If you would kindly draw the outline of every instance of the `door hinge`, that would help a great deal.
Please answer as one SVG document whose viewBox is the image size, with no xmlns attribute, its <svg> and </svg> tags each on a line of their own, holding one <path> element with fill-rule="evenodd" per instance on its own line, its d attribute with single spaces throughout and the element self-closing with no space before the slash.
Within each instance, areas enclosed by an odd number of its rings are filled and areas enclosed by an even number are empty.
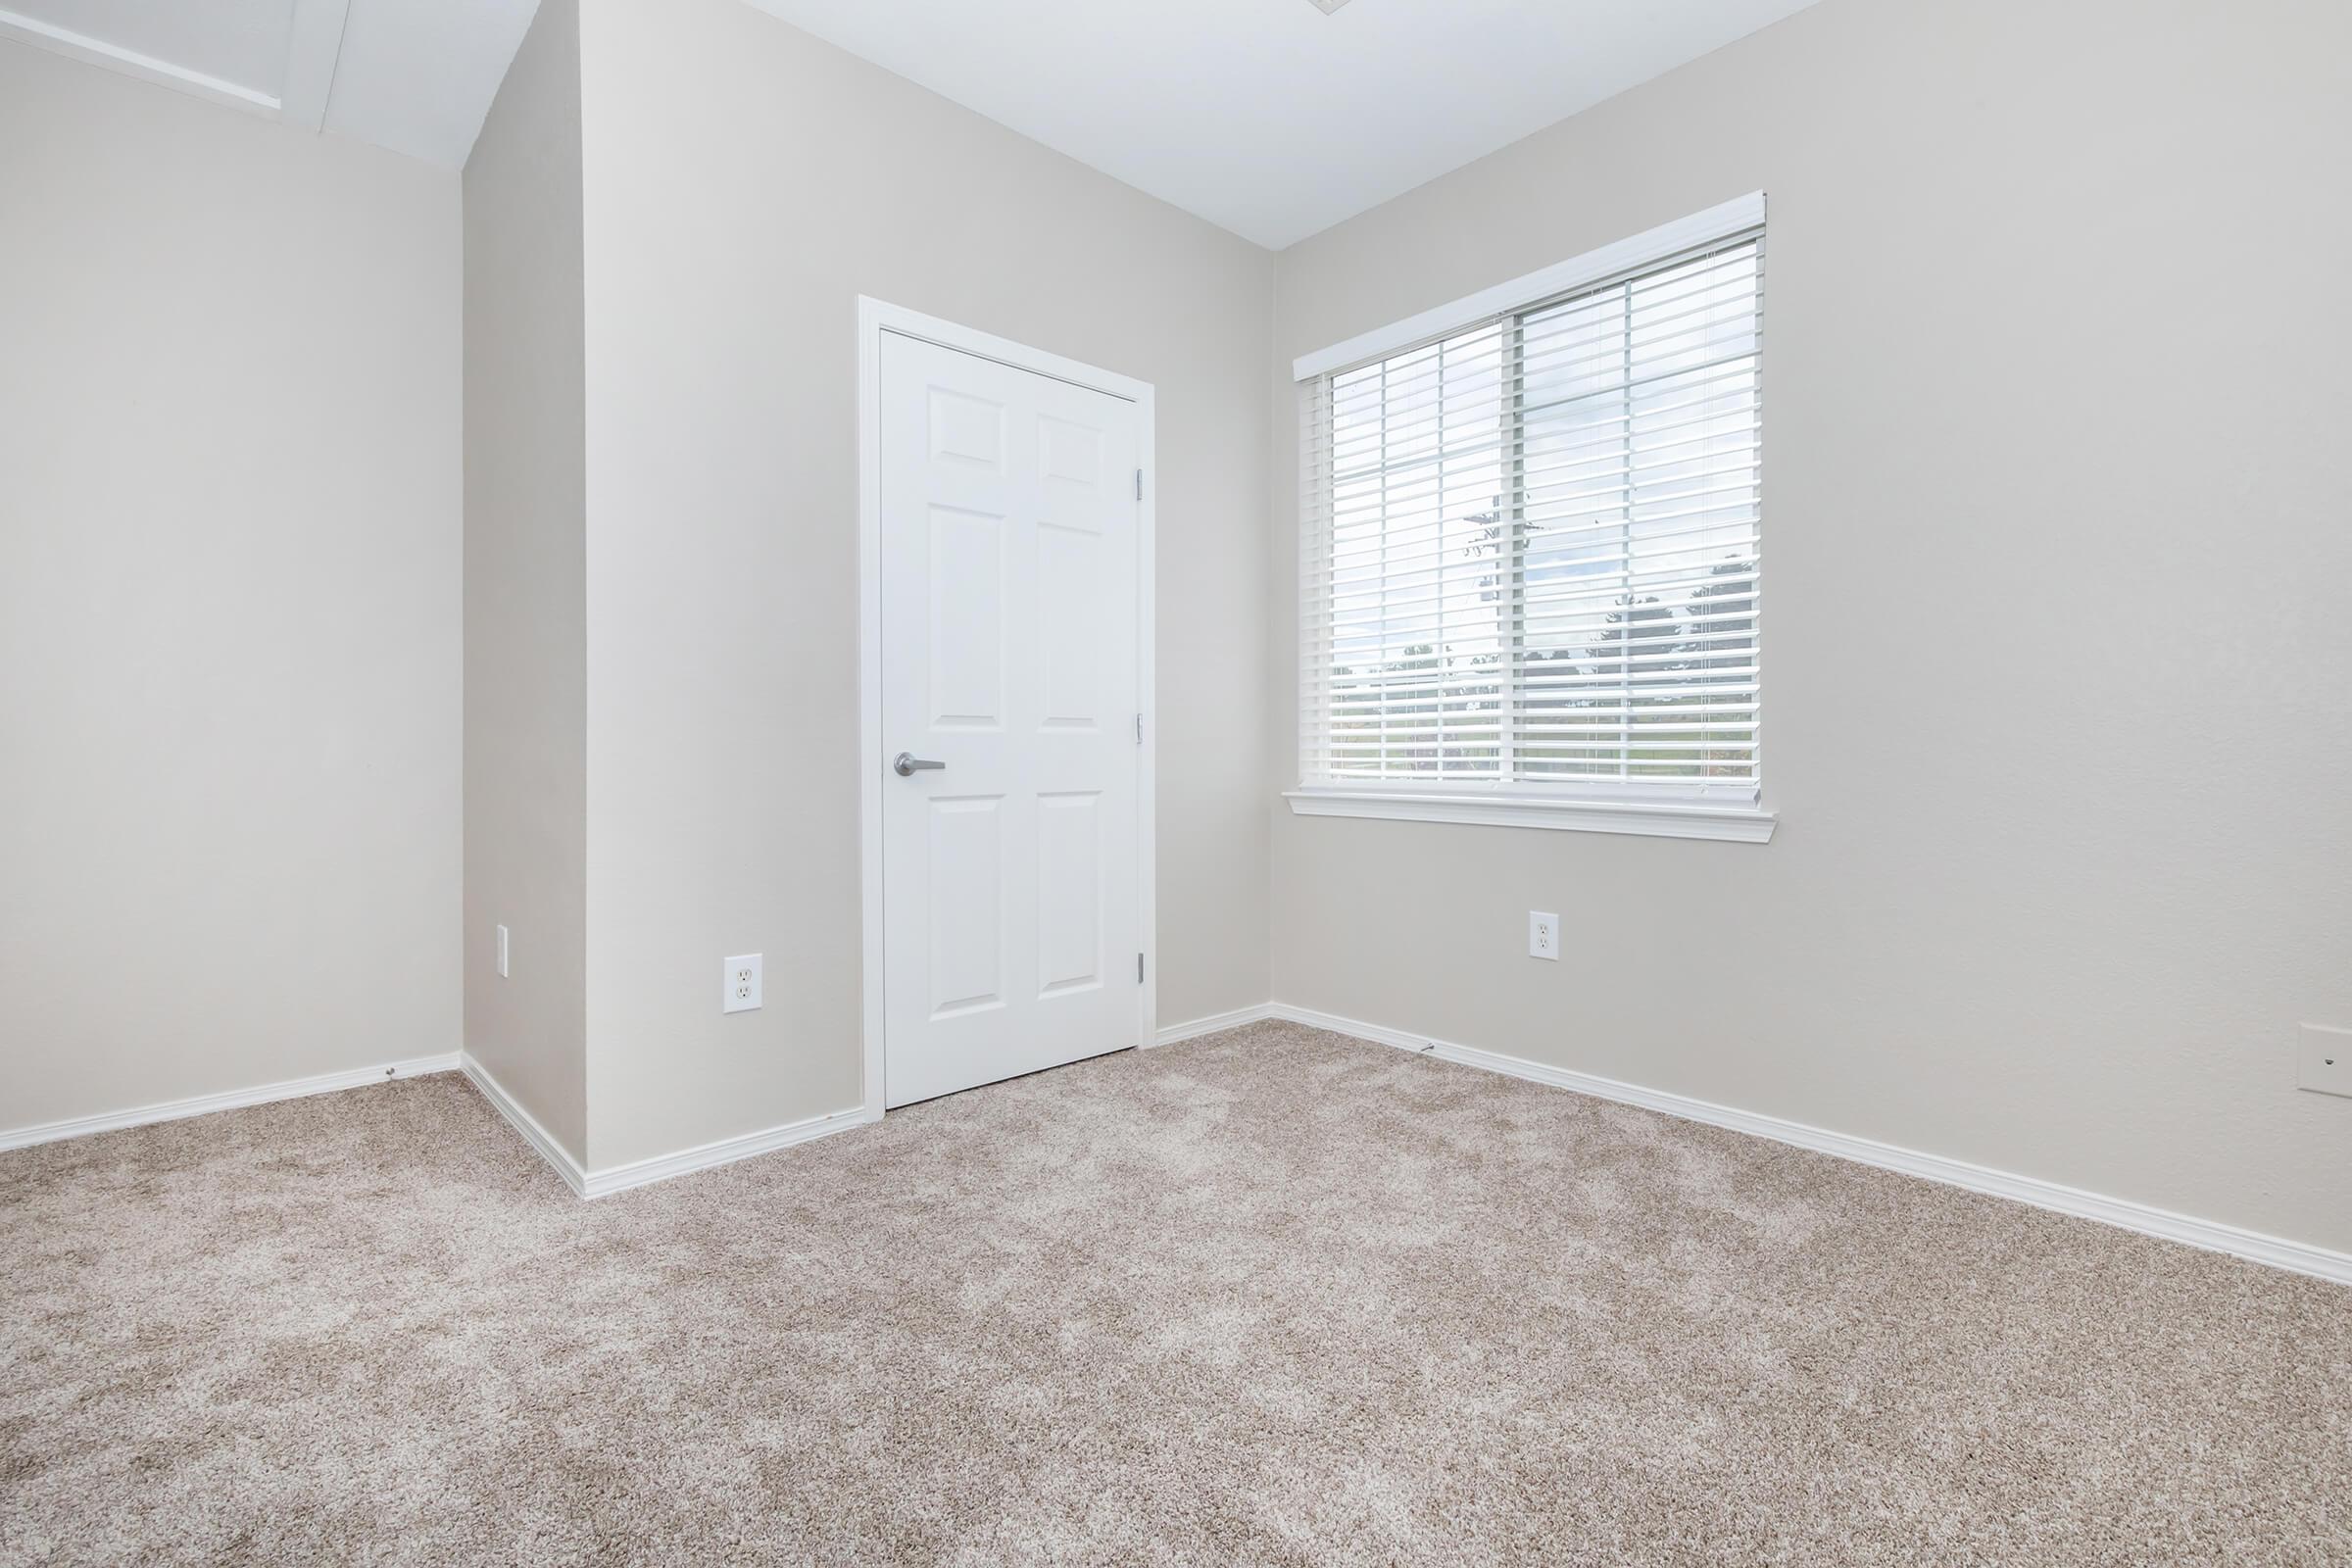
<svg viewBox="0 0 2352 1568">
<path fill-rule="evenodd" d="M 1145 955 L 1139 952 L 1137 958 L 1137 977 L 1139 985 L 1144 981 L 1145 959 Z"/>
<path fill-rule="evenodd" d="M 1140 501 L 1144 494 L 1144 471 L 1139 467 L 1135 472 L 1135 498 Z"/>
<path fill-rule="evenodd" d="M 1142 745 L 1143 737 L 1143 716 L 1139 711 L 1135 716 L 1135 740 L 1138 745 Z"/>
</svg>

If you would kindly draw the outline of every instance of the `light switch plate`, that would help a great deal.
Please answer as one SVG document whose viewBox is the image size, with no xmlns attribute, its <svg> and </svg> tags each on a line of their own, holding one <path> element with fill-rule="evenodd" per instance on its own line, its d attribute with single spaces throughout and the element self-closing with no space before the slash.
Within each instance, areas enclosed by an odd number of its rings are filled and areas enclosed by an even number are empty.
<svg viewBox="0 0 2352 1568">
<path fill-rule="evenodd" d="M 757 1009 L 762 1006 L 762 956 L 755 954 L 727 957 L 724 961 L 722 993 L 722 1012 L 729 1013 Z"/>
<path fill-rule="evenodd" d="M 2298 1085 L 2300 1089 L 2319 1093 L 2352 1097 L 2352 1029 L 2306 1023 L 2301 1026 L 2298 1047 Z"/>
</svg>

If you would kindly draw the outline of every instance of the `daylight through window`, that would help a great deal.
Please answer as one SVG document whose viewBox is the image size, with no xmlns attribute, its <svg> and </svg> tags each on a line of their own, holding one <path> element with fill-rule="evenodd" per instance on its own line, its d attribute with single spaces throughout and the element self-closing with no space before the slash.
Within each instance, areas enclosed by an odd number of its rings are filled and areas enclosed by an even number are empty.
<svg viewBox="0 0 2352 1568">
<path fill-rule="evenodd" d="M 1759 228 L 1303 384 L 1302 756 L 1304 785 L 1752 804 L 1758 791 L 1760 423 L 1763 236 Z"/>
</svg>

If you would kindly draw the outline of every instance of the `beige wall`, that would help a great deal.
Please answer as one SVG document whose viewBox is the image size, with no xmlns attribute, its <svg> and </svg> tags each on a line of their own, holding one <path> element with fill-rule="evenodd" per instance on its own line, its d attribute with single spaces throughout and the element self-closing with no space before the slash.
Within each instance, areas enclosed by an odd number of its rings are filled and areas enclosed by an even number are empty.
<svg viewBox="0 0 2352 1568">
<path fill-rule="evenodd" d="M 465 172 L 465 978 L 466 1050 L 576 1159 L 585 1158 L 587 1132 L 585 1039 L 585 459 L 578 16 L 575 0 L 544 0 L 482 128 Z M 497 975 L 495 928 L 510 928 L 510 975 Z"/>
<path fill-rule="evenodd" d="M 858 1078 L 854 297 L 862 291 L 1154 382 L 1158 389 L 1161 1019 L 1283 1000 L 2336 1247 L 2352 1247 L 2352 1102 L 2293 1091 L 2293 1023 L 2352 1020 L 2352 620 L 2339 606 L 2352 556 L 2342 148 L 2352 143 L 2352 14 L 2338 5 L 1830 1 L 1273 258 L 730 0 L 547 0 L 463 181 L 445 174 L 0 43 L 0 1041 L 1 1129 L 468 1047 L 575 1156 L 596 1169 L 848 1106 Z M 1784 825 L 1769 847 L 1288 816 L 1273 798 L 1295 762 L 1294 356 L 1756 187 L 1769 191 L 1767 797 Z M 717 959 L 765 953 L 766 1009 L 718 1014 Z M 1527 908 L 1567 914 L 1569 960 L 1521 956 Z M 490 928 L 514 928 L 514 978 L 494 977 Z"/>
<path fill-rule="evenodd" d="M 1764 767 L 1781 833 L 1768 847 L 1275 815 L 1274 990 L 1283 1001 L 1837 1129 L 2339 1249 L 2352 1246 L 2352 1101 L 2296 1093 L 2290 1050 L 2298 1019 L 2352 1023 L 2352 643 L 2347 256 L 2352 254 L 2352 9 L 2337 4 L 1828 2 L 1291 249 L 1280 258 L 1274 545 L 1277 785 L 1295 764 L 1296 609 L 1293 357 L 1755 188 L 1769 192 Z M 1567 961 L 1523 956 L 1529 908 L 1566 915 Z"/>
<path fill-rule="evenodd" d="M 0 1130 L 454 1051 L 458 1042 L 460 195 L 455 175 L 356 144 L 302 133 L 146 83 L 0 41 Z"/>
<path fill-rule="evenodd" d="M 1273 272 L 1271 256 L 731 0 L 662 6 L 592 0 L 583 11 L 588 407 L 589 1152 L 598 1167 L 851 1106 L 859 1097 L 855 298 L 862 292 L 1155 383 L 1158 419 L 1160 1017 L 1174 1021 L 1258 1002 L 1269 994 L 1265 863 L 1265 357 Z M 723 956 L 765 954 L 765 1009 L 722 1017 L 715 979 Z"/>
</svg>

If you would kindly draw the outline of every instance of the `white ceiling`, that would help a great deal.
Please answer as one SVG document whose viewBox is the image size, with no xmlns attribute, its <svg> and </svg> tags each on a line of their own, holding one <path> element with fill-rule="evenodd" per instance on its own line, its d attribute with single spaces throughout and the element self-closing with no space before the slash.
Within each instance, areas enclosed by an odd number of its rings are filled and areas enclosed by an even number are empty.
<svg viewBox="0 0 2352 1568">
<path fill-rule="evenodd" d="M 1328 16 L 1307 0 L 751 0 L 761 9 L 1120 179 L 1266 246 L 1283 247 L 1804 7 L 1812 0 L 1351 0 Z M 0 37 L 13 36 L 311 128 L 323 128 L 447 167 L 462 167 L 538 0 L 0 0 Z"/>
<path fill-rule="evenodd" d="M 329 130 L 448 168 L 462 168 L 538 0 L 0 0 L 0 37 L 11 37 L 309 128 Z"/>
<path fill-rule="evenodd" d="M 1812 0 L 1353 0 L 1327 17 L 1306 0 L 752 0 L 762 9 L 1057 150 L 1263 245 L 1281 248 L 1801 9 Z"/>
</svg>

